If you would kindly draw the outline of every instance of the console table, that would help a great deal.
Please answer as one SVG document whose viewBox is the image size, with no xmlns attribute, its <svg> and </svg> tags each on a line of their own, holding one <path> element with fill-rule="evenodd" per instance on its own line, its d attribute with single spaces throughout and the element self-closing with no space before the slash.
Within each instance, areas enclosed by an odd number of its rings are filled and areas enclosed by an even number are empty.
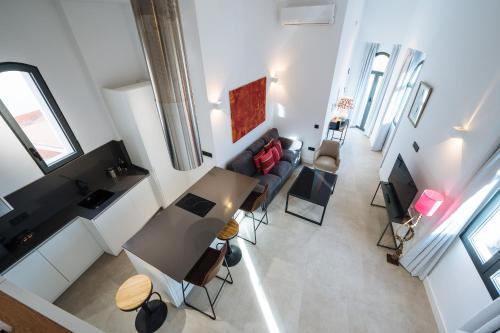
<svg viewBox="0 0 500 333">
<path fill-rule="evenodd" d="M 387 182 L 380 181 L 370 203 L 371 206 L 385 208 L 387 213 L 388 218 L 388 222 L 378 240 L 377 246 L 393 250 L 396 250 L 397 244 L 392 223 L 403 224 L 405 219 L 407 216 L 406 212 L 402 212 L 395 194 L 391 184 Z M 382 239 L 388 229 L 391 231 L 391 234 L 394 245 L 393 247 L 381 244 Z M 382 190 L 384 201 L 384 205 L 374 203 L 377 194 L 380 189 Z"/>
<path fill-rule="evenodd" d="M 327 133 L 327 137 L 328 139 L 328 134 L 331 130 L 332 132 L 330 139 L 331 140 L 338 140 L 341 145 L 344 143 L 349 125 L 349 119 L 344 119 L 346 120 L 338 121 L 330 121 Z M 335 132 L 340 132 L 340 136 L 339 137 L 335 137 Z"/>
</svg>

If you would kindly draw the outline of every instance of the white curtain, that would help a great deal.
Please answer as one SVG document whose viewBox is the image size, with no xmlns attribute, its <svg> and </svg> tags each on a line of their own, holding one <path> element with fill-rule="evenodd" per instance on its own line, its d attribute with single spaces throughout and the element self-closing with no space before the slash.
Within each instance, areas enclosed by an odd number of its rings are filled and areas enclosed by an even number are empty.
<svg viewBox="0 0 500 333">
<path fill-rule="evenodd" d="M 398 113 L 401 113 L 406 104 L 405 93 L 411 74 L 411 67 L 415 59 L 419 59 L 417 51 L 409 48 L 400 70 L 397 81 L 391 94 L 389 102 L 385 108 L 384 112 L 379 116 L 380 120 L 378 126 L 374 128 L 371 134 L 370 139 L 371 150 L 376 151 L 380 151 L 383 147 L 391 127 L 393 120 Z"/>
<path fill-rule="evenodd" d="M 466 187 L 462 196 L 453 203 L 450 209 L 456 208 L 450 215 L 425 238 L 415 245 L 402 257 L 401 262 L 402 266 L 410 272 L 413 276 L 417 276 L 423 280 L 429 273 L 451 244 L 467 226 L 473 218 L 495 194 L 500 188 L 500 149 L 498 146 L 496 151 L 471 179 Z"/>
<path fill-rule="evenodd" d="M 381 114 L 381 110 L 382 104 L 386 96 L 387 89 L 393 73 L 398 57 L 401 45 L 398 44 L 394 45 L 391 53 L 389 59 L 387 66 L 383 75 L 383 79 L 381 83 L 380 89 L 376 96 L 366 122 L 365 129 L 365 134 L 370 137 L 374 131 L 378 130 L 382 121 L 384 114 Z"/>
<path fill-rule="evenodd" d="M 379 47 L 379 43 L 367 43 L 365 49 L 362 66 L 361 69 L 354 93 L 354 110 L 353 114 L 351 118 L 352 120 L 351 125 L 355 126 L 360 124 L 363 114 L 363 110 L 361 101 L 363 97 L 366 87 L 372 68 L 374 59 Z"/>
</svg>

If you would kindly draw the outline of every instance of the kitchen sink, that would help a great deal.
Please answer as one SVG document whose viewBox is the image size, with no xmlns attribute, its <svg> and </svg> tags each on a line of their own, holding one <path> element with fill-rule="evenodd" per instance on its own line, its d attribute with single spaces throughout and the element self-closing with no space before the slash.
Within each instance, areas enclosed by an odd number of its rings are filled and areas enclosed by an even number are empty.
<svg viewBox="0 0 500 333">
<path fill-rule="evenodd" d="M 109 191 L 100 189 L 95 191 L 90 194 L 84 199 L 78 203 L 79 206 L 90 209 L 96 209 L 98 208 L 110 198 L 114 195 L 114 192 Z"/>
</svg>

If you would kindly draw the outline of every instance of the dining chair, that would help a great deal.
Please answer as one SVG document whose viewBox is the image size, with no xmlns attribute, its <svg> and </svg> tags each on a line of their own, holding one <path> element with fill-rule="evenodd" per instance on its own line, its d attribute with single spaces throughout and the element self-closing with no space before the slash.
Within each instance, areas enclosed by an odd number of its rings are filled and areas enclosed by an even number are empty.
<svg viewBox="0 0 500 333">
<path fill-rule="evenodd" d="M 327 172 L 332 173 L 336 173 L 339 167 L 340 161 L 340 143 L 337 141 L 323 140 L 320 146 L 316 151 L 314 155 L 313 164 L 314 168 Z"/>
<path fill-rule="evenodd" d="M 228 266 L 226 264 L 227 273 L 225 277 L 223 278 L 217 275 L 218 272 L 225 260 L 225 256 L 227 249 L 227 243 L 220 250 L 208 248 L 187 275 L 184 281 L 182 281 L 182 287 L 184 303 L 188 306 L 214 320 L 216 319 L 214 308 L 214 306 L 226 282 L 233 285 L 233 280 Z M 209 314 L 187 302 L 185 292 L 190 284 L 203 288 L 205 290 L 209 303 L 211 307 L 212 315 Z M 210 282 L 215 278 L 217 278 L 223 281 L 214 299 L 212 300 L 206 286 Z M 187 282 L 186 286 L 183 282 Z"/>
<path fill-rule="evenodd" d="M 256 236 L 256 232 L 259 227 L 261 223 L 268 224 L 267 205 L 265 204 L 268 191 L 268 184 L 262 185 L 258 184 L 246 199 L 240 208 L 244 213 L 247 218 L 249 214 L 252 219 L 254 239 L 253 241 L 250 240 L 238 235 L 238 237 L 256 246 L 257 241 Z M 260 220 L 256 220 L 254 212 L 260 208 L 262 208 L 264 214 Z M 258 224 L 255 222 L 258 221 Z"/>
</svg>

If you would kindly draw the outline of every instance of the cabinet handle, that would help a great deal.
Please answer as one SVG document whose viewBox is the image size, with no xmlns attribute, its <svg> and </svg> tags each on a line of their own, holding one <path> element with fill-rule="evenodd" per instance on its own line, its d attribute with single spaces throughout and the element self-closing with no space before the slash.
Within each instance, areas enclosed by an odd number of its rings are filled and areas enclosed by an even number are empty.
<svg viewBox="0 0 500 333">
<path fill-rule="evenodd" d="M 12 327 L 4 322 L 0 320 L 0 333 L 8 333 L 12 332 Z"/>
</svg>

